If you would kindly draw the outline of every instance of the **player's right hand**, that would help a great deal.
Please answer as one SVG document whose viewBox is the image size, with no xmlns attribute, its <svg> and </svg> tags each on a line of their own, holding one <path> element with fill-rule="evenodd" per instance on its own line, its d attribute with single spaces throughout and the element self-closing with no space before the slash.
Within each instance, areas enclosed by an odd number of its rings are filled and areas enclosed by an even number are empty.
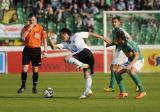
<svg viewBox="0 0 160 112">
<path fill-rule="evenodd" d="M 45 52 L 40 56 L 43 58 L 47 58 L 47 52 Z"/>
</svg>

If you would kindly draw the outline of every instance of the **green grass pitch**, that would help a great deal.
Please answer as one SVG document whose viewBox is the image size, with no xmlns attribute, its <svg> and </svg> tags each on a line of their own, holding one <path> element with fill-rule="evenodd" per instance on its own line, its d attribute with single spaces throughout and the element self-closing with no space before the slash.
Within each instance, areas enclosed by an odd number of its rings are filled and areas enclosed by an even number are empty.
<svg viewBox="0 0 160 112">
<path fill-rule="evenodd" d="M 152 74 L 140 74 L 143 83 L 146 89 L 147 95 L 143 99 L 137 100 L 135 98 L 136 94 L 135 90 L 135 86 L 132 81 L 130 77 L 126 74 L 124 74 L 124 83 L 126 86 L 127 92 L 129 93 L 129 97 L 125 99 L 115 99 L 119 92 L 117 85 L 116 86 L 116 91 L 111 93 L 104 93 L 103 89 L 109 82 L 109 75 L 101 73 L 95 73 L 93 76 L 93 83 L 92 90 L 94 94 L 90 98 L 83 100 L 78 99 L 84 90 L 85 82 L 81 73 L 40 73 L 39 79 L 38 92 L 36 95 L 31 93 L 32 84 L 31 75 L 28 75 L 27 86 L 26 91 L 22 94 L 17 94 L 17 90 L 20 85 L 20 75 L 13 75 L 9 74 L 5 75 L 0 75 L 0 112 L 160 112 L 160 74 L 156 73 Z M 55 91 L 56 94 L 54 98 L 43 98 L 43 90 L 47 87 L 52 87 Z"/>
</svg>

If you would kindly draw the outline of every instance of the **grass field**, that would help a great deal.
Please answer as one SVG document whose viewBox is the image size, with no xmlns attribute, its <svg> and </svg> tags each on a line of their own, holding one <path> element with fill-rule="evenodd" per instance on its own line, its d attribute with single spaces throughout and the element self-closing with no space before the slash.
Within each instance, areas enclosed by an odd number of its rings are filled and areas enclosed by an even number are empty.
<svg viewBox="0 0 160 112">
<path fill-rule="evenodd" d="M 38 93 L 33 95 L 31 92 L 32 84 L 31 75 L 28 76 L 27 87 L 26 91 L 22 94 L 17 94 L 17 90 L 20 85 L 20 75 L 10 75 L 12 74 L 4 75 L 0 75 L 0 112 L 160 112 L 160 74 L 140 74 L 147 93 L 147 96 L 140 100 L 136 100 L 135 97 L 137 93 L 135 91 L 135 86 L 128 75 L 124 75 L 124 82 L 126 86 L 127 92 L 129 93 L 129 97 L 125 99 L 115 99 L 119 92 L 116 85 L 116 91 L 111 93 L 106 93 L 102 90 L 109 81 L 109 75 L 104 74 L 100 73 L 96 73 L 93 77 L 93 84 L 92 88 L 94 95 L 88 99 L 80 100 L 79 97 L 83 91 L 85 83 L 81 74 L 82 73 L 45 73 L 41 73 L 39 78 Z M 43 90 L 47 87 L 51 87 L 55 90 L 56 94 L 54 98 L 43 98 Z"/>
</svg>

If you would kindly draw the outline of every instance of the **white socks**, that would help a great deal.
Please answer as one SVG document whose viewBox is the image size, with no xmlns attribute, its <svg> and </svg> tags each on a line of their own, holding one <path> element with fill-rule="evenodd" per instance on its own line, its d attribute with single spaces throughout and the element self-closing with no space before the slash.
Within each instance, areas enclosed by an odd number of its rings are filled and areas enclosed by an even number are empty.
<svg viewBox="0 0 160 112">
<path fill-rule="evenodd" d="M 90 74 L 90 72 L 86 72 L 84 75 L 84 77 L 86 81 L 86 88 L 85 92 L 91 91 L 92 82 L 92 78 Z M 76 59 L 70 56 L 71 57 L 67 57 L 65 58 L 65 62 L 66 62 L 70 64 L 75 64 L 77 66 L 81 66 L 85 64 Z"/>
<path fill-rule="evenodd" d="M 91 90 L 92 82 L 92 77 L 89 75 L 88 75 L 85 77 L 86 81 L 86 90 L 85 91 L 87 92 Z"/>
<path fill-rule="evenodd" d="M 66 57 L 65 59 L 65 63 L 66 62 L 70 64 L 75 64 L 77 66 L 81 66 L 85 63 L 83 63 L 76 59 L 72 57 Z"/>
</svg>

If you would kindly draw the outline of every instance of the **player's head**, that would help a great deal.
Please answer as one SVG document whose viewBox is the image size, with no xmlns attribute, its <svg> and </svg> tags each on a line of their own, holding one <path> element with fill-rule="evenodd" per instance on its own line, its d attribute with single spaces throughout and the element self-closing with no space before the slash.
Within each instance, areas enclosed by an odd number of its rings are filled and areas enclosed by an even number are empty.
<svg viewBox="0 0 160 112">
<path fill-rule="evenodd" d="M 37 23 L 37 19 L 35 14 L 31 14 L 27 17 L 29 17 L 30 24 L 36 24 Z"/>
<path fill-rule="evenodd" d="M 124 32 L 120 30 L 119 29 L 116 33 L 116 43 L 119 44 L 124 44 L 126 42 L 126 38 Z"/>
<path fill-rule="evenodd" d="M 121 25 L 121 20 L 120 16 L 116 16 L 112 18 L 112 26 L 115 28 L 119 28 Z"/>
<path fill-rule="evenodd" d="M 62 28 L 59 32 L 61 39 L 66 42 L 67 41 L 68 41 L 71 35 L 71 31 L 67 28 Z"/>
</svg>

